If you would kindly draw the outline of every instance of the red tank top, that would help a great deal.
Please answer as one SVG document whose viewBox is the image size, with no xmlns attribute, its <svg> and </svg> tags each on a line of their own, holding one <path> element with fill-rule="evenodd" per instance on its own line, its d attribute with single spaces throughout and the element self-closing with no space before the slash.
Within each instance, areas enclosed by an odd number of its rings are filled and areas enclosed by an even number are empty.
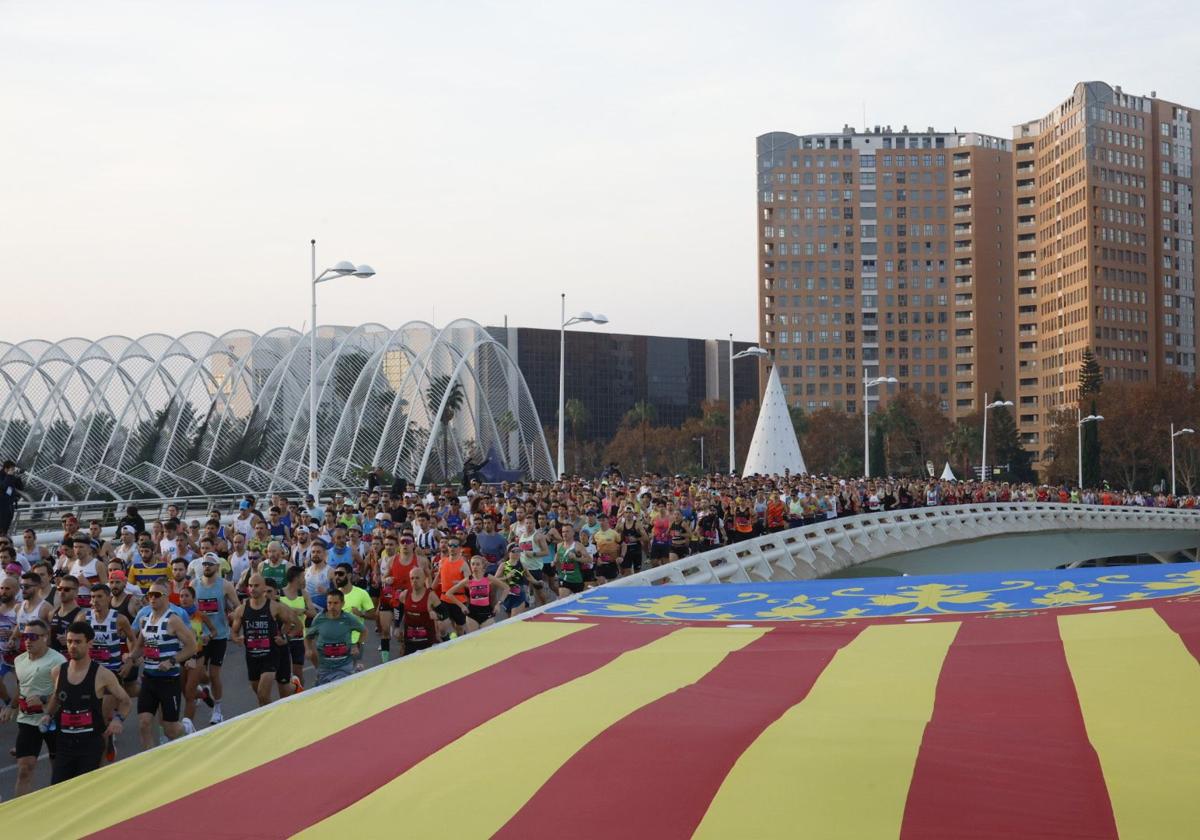
<svg viewBox="0 0 1200 840">
<path fill-rule="evenodd" d="M 405 638 L 410 641 L 417 642 L 434 641 L 436 637 L 434 622 L 429 613 L 429 599 L 432 591 L 427 589 L 420 599 L 414 599 L 410 588 L 404 598 L 404 612 Z"/>
</svg>

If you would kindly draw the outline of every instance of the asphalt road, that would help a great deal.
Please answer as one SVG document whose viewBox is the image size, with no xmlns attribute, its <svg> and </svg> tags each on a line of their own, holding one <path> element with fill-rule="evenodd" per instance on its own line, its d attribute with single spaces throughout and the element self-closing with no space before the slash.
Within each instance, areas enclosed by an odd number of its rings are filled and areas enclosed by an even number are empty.
<svg viewBox="0 0 1200 840">
<path fill-rule="evenodd" d="M 222 707 L 226 722 L 241 713 L 257 707 L 257 701 L 246 677 L 246 667 L 243 649 L 231 643 L 222 671 L 224 690 Z M 17 726 L 15 722 L 0 724 L 0 794 L 5 802 L 13 798 L 16 776 L 16 762 L 10 752 L 16 741 Z M 135 754 L 141 750 L 136 719 L 136 698 L 135 713 L 131 716 L 117 740 L 118 760 Z M 364 644 L 364 663 L 369 667 L 381 662 L 377 651 L 378 635 L 372 629 Z M 36 766 L 35 790 L 48 785 L 50 780 L 50 763 L 44 749 Z M 196 715 L 193 721 L 197 729 L 208 728 L 210 709 L 198 699 Z M 311 688 L 316 679 L 314 666 L 306 665 L 304 683 Z M 10 693 L 15 692 L 15 677 L 11 674 L 5 678 Z M 393 642 L 393 647 L 398 646 L 398 642 Z"/>
</svg>

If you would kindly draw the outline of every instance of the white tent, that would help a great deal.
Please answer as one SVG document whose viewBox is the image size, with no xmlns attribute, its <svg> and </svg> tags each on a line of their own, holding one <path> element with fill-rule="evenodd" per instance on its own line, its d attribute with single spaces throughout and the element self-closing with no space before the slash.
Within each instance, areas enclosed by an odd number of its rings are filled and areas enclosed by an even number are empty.
<svg viewBox="0 0 1200 840">
<path fill-rule="evenodd" d="M 945 466 L 940 478 L 946 481 L 958 481 L 948 462 L 946 462 Z"/>
<path fill-rule="evenodd" d="M 786 469 L 793 474 L 806 474 L 807 470 L 802 456 L 778 373 L 774 367 L 771 371 L 752 440 L 743 469 L 743 476 L 782 474 Z"/>
</svg>

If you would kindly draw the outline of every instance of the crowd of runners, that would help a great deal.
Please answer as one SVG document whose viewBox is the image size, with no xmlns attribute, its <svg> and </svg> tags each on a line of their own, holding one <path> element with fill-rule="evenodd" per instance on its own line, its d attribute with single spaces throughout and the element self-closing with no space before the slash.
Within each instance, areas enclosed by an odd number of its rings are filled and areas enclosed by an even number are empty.
<svg viewBox="0 0 1200 840">
<path fill-rule="evenodd" d="M 315 667 L 315 686 L 361 671 L 364 646 L 376 645 L 380 661 L 408 655 L 554 600 L 688 555 L 766 533 L 857 513 L 936 505 L 1015 501 L 1194 507 L 1196 498 L 999 483 L 908 480 L 854 480 L 807 476 L 624 479 L 614 471 L 602 479 L 393 492 L 380 487 L 326 499 L 244 498 L 234 512 L 214 510 L 202 519 L 186 519 L 169 506 L 162 519 L 148 522 L 131 506 L 118 524 L 116 539 L 105 539 L 101 523 L 64 515 L 62 536 L 47 544 L 32 530 L 0 537 L 0 722 L 16 721 L 17 796 L 32 789 L 33 766 L 44 747 L 52 757 L 52 783 L 65 780 L 117 759 L 115 737 L 127 723 L 137 726 L 142 749 L 224 720 L 222 670 L 227 655 L 241 655 L 258 705 L 305 690 L 305 663 Z M 207 707 L 207 721 L 197 721 L 199 706 Z"/>
</svg>

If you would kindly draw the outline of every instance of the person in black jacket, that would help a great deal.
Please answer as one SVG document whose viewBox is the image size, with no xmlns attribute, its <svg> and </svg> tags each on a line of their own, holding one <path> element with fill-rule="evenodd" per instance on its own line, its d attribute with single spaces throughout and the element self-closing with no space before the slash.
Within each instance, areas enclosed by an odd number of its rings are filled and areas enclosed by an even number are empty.
<svg viewBox="0 0 1200 840">
<path fill-rule="evenodd" d="M 145 522 L 135 505 L 128 505 L 125 514 L 117 524 L 117 533 L 120 534 L 120 528 L 125 525 L 129 525 L 135 528 L 135 533 L 141 533 L 146 531 L 146 527 Z"/>
<path fill-rule="evenodd" d="M 3 465 L 3 470 L 0 474 L 0 534 L 7 535 L 14 519 L 21 492 L 25 489 L 16 464 L 12 460 L 6 460 Z"/>
</svg>

